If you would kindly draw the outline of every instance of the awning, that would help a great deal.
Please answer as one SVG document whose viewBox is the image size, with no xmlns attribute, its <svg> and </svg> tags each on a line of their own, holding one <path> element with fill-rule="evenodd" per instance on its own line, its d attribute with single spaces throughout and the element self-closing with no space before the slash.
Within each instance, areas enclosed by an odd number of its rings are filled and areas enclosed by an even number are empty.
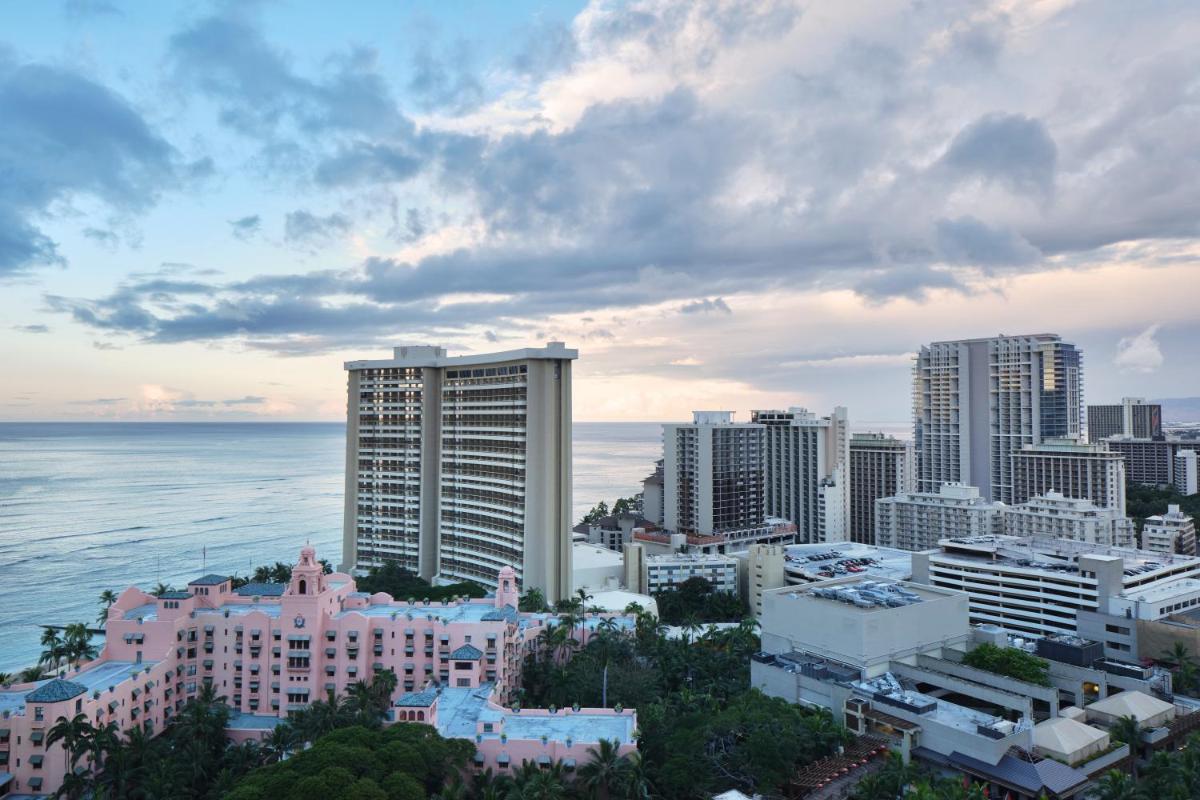
<svg viewBox="0 0 1200 800">
<path fill-rule="evenodd" d="M 37 730 L 30 733 L 30 740 L 35 743 L 41 743 L 44 739 L 45 735 L 44 731 Z"/>
<path fill-rule="evenodd" d="M 335 648 L 330 647 L 325 649 L 325 653 L 326 657 L 331 657 L 329 658 L 336 657 L 337 652 Z"/>
<path fill-rule="evenodd" d="M 108 704 L 108 708 L 110 712 L 115 711 L 119 706 L 119 701 L 113 701 Z"/>
<path fill-rule="evenodd" d="M 503 766 L 507 766 L 510 762 L 510 756 L 506 753 L 501 753 L 497 758 L 498 765 Z"/>
<path fill-rule="evenodd" d="M 214 663 L 212 659 L 206 659 L 202 661 L 204 668 L 212 668 Z"/>
<path fill-rule="evenodd" d="M 550 766 L 551 760 L 548 755 L 543 754 L 538 756 L 537 763 L 541 766 Z"/>
<path fill-rule="evenodd" d="M 44 762 L 44 756 L 40 754 L 29 756 L 29 763 L 35 767 L 40 767 Z"/>
<path fill-rule="evenodd" d="M 384 634 L 384 629 L 380 627 L 376 627 L 378 628 L 374 628 L 373 633 L 378 636 L 382 636 L 383 632 Z"/>
<path fill-rule="evenodd" d="M 214 632 L 215 628 L 215 626 L 211 624 L 209 624 L 204 626 L 204 630 L 206 633 L 210 633 Z"/>
<path fill-rule="evenodd" d="M 476 764 L 483 764 L 485 761 L 485 757 L 484 753 L 480 751 L 476 751 L 474 755 L 474 760 Z"/>
<path fill-rule="evenodd" d="M 332 675 L 336 674 L 336 667 L 332 665 L 327 665 L 325 668 L 325 673 L 328 675 Z"/>
<path fill-rule="evenodd" d="M 29 779 L 28 784 L 30 788 L 36 790 L 40 789 L 43 784 L 43 777 L 34 777 Z"/>
<path fill-rule="evenodd" d="M 576 769 L 576 762 L 574 758 L 568 758 L 563 760 L 563 766 L 564 770 L 570 771 Z"/>
</svg>

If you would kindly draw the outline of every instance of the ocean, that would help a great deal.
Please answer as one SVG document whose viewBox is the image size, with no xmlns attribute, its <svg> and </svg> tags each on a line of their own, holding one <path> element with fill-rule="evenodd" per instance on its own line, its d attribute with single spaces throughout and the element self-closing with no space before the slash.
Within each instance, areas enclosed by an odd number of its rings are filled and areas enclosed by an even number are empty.
<svg viewBox="0 0 1200 800">
<path fill-rule="evenodd" d="M 337 423 L 0 423 L 0 671 L 14 671 L 35 662 L 40 652 L 38 623 L 95 622 L 100 591 L 136 584 L 148 589 L 161 582 L 178 586 L 205 572 L 246 574 L 256 565 L 293 561 L 305 541 L 335 564 L 341 560 L 344 451 L 344 425 Z M 574 425 L 575 520 L 596 502 L 635 493 L 661 451 L 661 427 L 652 423 L 578 423 Z"/>
<path fill-rule="evenodd" d="M 100 591 L 138 585 L 148 589 L 160 582 L 178 586 L 206 572 L 247 575 L 256 565 L 293 561 L 304 542 L 312 543 L 321 558 L 340 563 L 344 457 L 344 425 L 337 423 L 0 423 L 0 671 L 13 671 L 35 662 L 40 652 L 38 625 L 97 620 Z M 600 501 L 635 494 L 661 454 L 661 426 L 657 423 L 574 423 L 574 520 Z M 906 435 L 904 425 L 864 423 L 853 428 Z"/>
</svg>

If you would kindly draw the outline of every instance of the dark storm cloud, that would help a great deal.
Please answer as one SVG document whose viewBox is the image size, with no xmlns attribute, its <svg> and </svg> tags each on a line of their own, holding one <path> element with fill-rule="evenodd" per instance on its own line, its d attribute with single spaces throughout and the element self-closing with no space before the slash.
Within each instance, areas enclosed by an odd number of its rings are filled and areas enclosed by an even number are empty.
<svg viewBox="0 0 1200 800">
<path fill-rule="evenodd" d="M 58 246 L 34 222 L 44 217 L 54 203 L 89 195 L 118 213 L 138 212 L 152 206 L 161 192 L 188 178 L 199 165 L 183 165 L 176 150 L 154 130 L 126 100 L 104 86 L 74 72 L 41 64 L 15 62 L 0 49 L 0 177 L 0 279 L 37 265 L 66 264 Z M 84 234 L 109 243 L 111 232 L 90 228 Z"/>
</svg>

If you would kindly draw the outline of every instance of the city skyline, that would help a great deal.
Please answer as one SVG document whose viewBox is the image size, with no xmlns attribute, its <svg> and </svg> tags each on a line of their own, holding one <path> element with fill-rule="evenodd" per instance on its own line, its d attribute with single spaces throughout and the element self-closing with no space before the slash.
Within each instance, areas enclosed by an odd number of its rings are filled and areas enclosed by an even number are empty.
<svg viewBox="0 0 1200 800">
<path fill-rule="evenodd" d="M 1200 329 L 1186 285 L 1195 285 L 1200 182 L 1191 153 L 1197 100 L 1184 77 L 1194 74 L 1200 10 L 1184 4 L 1141 9 L 1101 2 L 875 4 L 870 8 L 773 2 L 713 6 L 664 0 L 391 6 L 366 2 L 343 14 L 310 3 L 186 6 L 70 1 L 0 10 L 0 168 L 10 177 L 0 189 L 0 357 L 9 369 L 0 392 L 0 419 L 339 420 L 345 415 L 341 362 L 403 345 L 441 345 L 462 356 L 561 340 L 578 350 L 576 419 L 682 421 L 693 408 L 849 407 L 852 420 L 908 421 L 911 357 L 926 341 L 1056 331 L 1087 355 L 1087 403 L 1200 396 L 1200 367 L 1187 350 Z"/>
</svg>

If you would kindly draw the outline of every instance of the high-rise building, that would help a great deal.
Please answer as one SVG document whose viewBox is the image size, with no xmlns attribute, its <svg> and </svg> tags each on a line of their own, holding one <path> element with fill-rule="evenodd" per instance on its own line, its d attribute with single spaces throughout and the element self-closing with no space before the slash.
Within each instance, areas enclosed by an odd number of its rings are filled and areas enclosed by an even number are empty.
<svg viewBox="0 0 1200 800">
<path fill-rule="evenodd" d="M 1096 405 L 1087 405 L 1087 419 L 1088 439 L 1093 442 L 1098 442 L 1111 436 L 1123 436 L 1137 438 L 1159 439 L 1163 437 L 1161 404 L 1148 404 L 1143 398 L 1125 397 L 1120 404 Z"/>
<path fill-rule="evenodd" d="M 1097 506 L 1113 510 L 1123 517 L 1126 513 L 1125 468 L 1121 454 L 1110 451 L 1105 443 L 1085 443 L 1075 439 L 1048 439 L 1038 444 L 1028 444 L 1012 454 L 1012 489 L 1009 495 L 1011 504 L 1025 503 L 1031 498 L 1056 490 L 1066 497 L 1091 500 Z"/>
<path fill-rule="evenodd" d="M 1032 498 L 1028 502 L 1006 508 L 1004 512 L 1004 533 L 1010 536 L 1073 540 L 1103 546 L 1136 547 L 1136 531 L 1133 521 L 1111 509 L 1099 507 L 1090 500 L 1066 497 L 1062 493 L 1054 491 Z"/>
<path fill-rule="evenodd" d="M 764 496 L 764 426 L 751 423 L 735 423 L 730 411 L 695 411 L 691 424 L 667 424 L 663 426 L 664 448 L 664 526 L 669 531 L 690 536 L 723 535 L 765 526 Z"/>
<path fill-rule="evenodd" d="M 944 483 L 935 493 L 909 492 L 876 501 L 876 519 L 875 538 L 877 546 L 907 550 L 919 551 L 937 547 L 939 541 L 948 537 L 1002 534 L 1004 505 L 984 498 L 976 487 L 953 483 Z"/>
<path fill-rule="evenodd" d="M 1192 517 L 1182 512 L 1179 505 L 1171 504 L 1165 514 L 1156 515 L 1146 518 L 1142 533 L 1142 546 L 1145 550 L 1169 554 L 1179 554 L 1193 556 L 1197 555 L 1196 529 L 1195 522 Z"/>
<path fill-rule="evenodd" d="M 879 433 L 861 433 L 852 435 L 849 443 L 850 539 L 856 543 L 875 544 L 875 500 L 913 491 L 915 487 L 915 463 L 912 443 Z"/>
<path fill-rule="evenodd" d="M 1193 495 L 1200 493 L 1200 464 L 1198 464 L 1198 451 L 1200 451 L 1200 443 L 1195 443 L 1192 449 L 1179 448 L 1176 452 L 1174 457 L 1173 484 L 1179 493 L 1186 496 Z"/>
<path fill-rule="evenodd" d="M 642 504 L 642 513 L 643 517 L 656 525 L 662 526 L 664 522 L 664 461 L 660 458 L 656 463 L 655 472 L 643 479 Z"/>
<path fill-rule="evenodd" d="M 917 463 L 917 490 L 932 493 L 944 482 L 959 482 L 979 487 L 985 497 L 1006 502 L 1012 502 L 1011 454 L 1027 444 L 1036 444 L 1046 439 L 1081 435 L 1083 424 L 1082 353 L 1055 333 L 936 342 L 920 348 L 913 373 L 914 435 Z"/>
<path fill-rule="evenodd" d="M 1111 451 L 1121 454 L 1124 460 L 1127 480 L 1133 483 L 1151 486 L 1163 486 L 1172 483 L 1174 448 L 1172 443 L 1163 439 L 1137 438 L 1121 436 L 1114 436 L 1101 440 L 1093 439 L 1093 441 L 1102 441 Z"/>
<path fill-rule="evenodd" d="M 540 589 L 551 602 L 571 594 L 571 363 L 579 354 L 558 341 L 543 347 L 449 358 L 441 346 L 397 347 L 391 359 L 348 362 L 348 421 L 343 559 L 346 568 L 363 568 L 393 562 L 428 579 L 471 580 L 493 587 L 498 570 L 511 565 L 522 587 Z"/>
<path fill-rule="evenodd" d="M 828 542 L 847 541 L 850 512 L 850 489 L 848 475 L 849 449 L 849 428 L 847 410 L 837 406 L 829 416 L 819 417 L 803 408 L 752 411 L 752 421 L 765 429 L 765 468 L 766 486 L 765 499 L 767 515 L 789 520 L 797 525 L 797 539 L 802 542 Z"/>
</svg>

